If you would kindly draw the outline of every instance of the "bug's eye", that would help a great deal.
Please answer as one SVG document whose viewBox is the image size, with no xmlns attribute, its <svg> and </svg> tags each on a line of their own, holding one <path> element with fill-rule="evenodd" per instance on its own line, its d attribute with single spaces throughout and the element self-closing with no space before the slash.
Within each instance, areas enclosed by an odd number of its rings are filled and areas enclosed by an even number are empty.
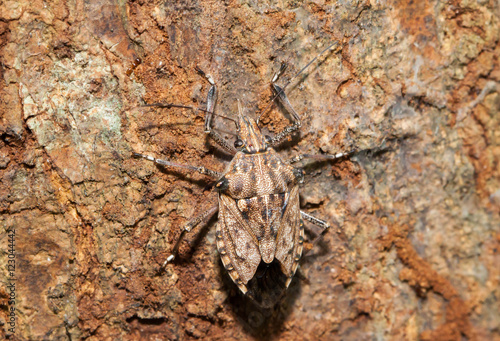
<svg viewBox="0 0 500 341">
<path fill-rule="evenodd" d="M 243 146 L 243 142 L 242 140 L 238 138 L 238 139 L 235 140 L 234 145 L 235 148 L 239 148 Z"/>
<path fill-rule="evenodd" d="M 267 135 L 265 135 L 265 140 L 267 144 L 271 144 L 272 140 L 271 136 Z"/>
</svg>

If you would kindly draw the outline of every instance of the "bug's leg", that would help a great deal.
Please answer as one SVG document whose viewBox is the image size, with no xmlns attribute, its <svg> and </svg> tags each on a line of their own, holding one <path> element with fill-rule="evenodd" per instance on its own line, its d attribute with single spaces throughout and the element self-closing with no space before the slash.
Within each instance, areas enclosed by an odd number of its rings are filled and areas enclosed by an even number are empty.
<svg viewBox="0 0 500 341">
<path fill-rule="evenodd" d="M 164 266 L 169 262 L 174 260 L 178 252 L 178 250 L 185 234 L 190 231 L 208 217 L 212 216 L 219 210 L 218 203 L 212 207 L 187 223 L 187 224 L 183 226 L 182 231 L 176 242 L 173 247 L 172 252 L 167 258 L 163 265 Z"/>
<path fill-rule="evenodd" d="M 201 70 L 197 66 L 196 70 L 211 84 L 207 97 L 207 105 L 205 117 L 204 131 L 220 146 L 224 149 L 229 152 L 233 155 L 236 153 L 236 149 L 234 147 L 227 143 L 225 139 L 211 127 L 211 123 L 217 100 L 217 87 L 212 77 Z"/>
<path fill-rule="evenodd" d="M 321 240 L 325 233 L 329 230 L 330 226 L 331 225 L 327 222 L 323 220 L 317 218 L 305 212 L 301 211 L 300 210 L 301 217 L 311 223 L 322 228 L 321 232 L 316 236 L 312 242 L 312 247 L 313 247 Z M 305 252 L 305 254 L 311 250 L 312 248 Z"/>
<path fill-rule="evenodd" d="M 289 101 L 283 88 L 282 88 L 276 84 L 277 81 L 286 68 L 286 63 L 282 63 L 280 69 L 274 76 L 272 80 L 271 85 L 275 97 L 279 99 L 280 104 L 286 109 L 291 116 L 293 121 L 291 125 L 285 128 L 283 131 L 272 137 L 269 143 L 272 147 L 278 145 L 286 138 L 301 127 L 301 121 L 299 116 L 294 109 Z"/>
<path fill-rule="evenodd" d="M 330 225 L 325 221 L 317 218 L 303 211 L 300 211 L 301 215 L 302 218 L 312 223 L 317 226 L 321 227 L 323 229 L 320 233 L 320 235 L 324 234 L 326 231 L 326 230 L 330 228 Z"/>
<path fill-rule="evenodd" d="M 343 157 L 355 153 L 353 152 L 342 152 L 332 155 L 321 155 L 301 154 L 291 158 L 287 161 L 288 164 L 292 164 L 301 161 L 306 158 L 313 159 L 316 161 L 333 160 L 338 159 Z"/>
<path fill-rule="evenodd" d="M 206 175 L 214 179 L 219 179 L 223 175 L 216 171 L 211 170 L 204 167 L 199 167 L 181 164 L 175 163 L 165 160 L 155 158 L 151 156 L 146 155 L 134 152 L 133 156 L 137 158 L 143 158 L 150 161 L 154 162 L 157 164 L 161 165 L 166 168 L 175 168 L 193 171 Z"/>
</svg>

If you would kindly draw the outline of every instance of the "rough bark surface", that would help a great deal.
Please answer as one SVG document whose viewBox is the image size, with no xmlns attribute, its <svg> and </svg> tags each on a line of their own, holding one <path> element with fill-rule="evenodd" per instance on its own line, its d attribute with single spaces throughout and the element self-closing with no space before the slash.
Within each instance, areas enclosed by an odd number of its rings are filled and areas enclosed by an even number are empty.
<svg viewBox="0 0 500 341">
<path fill-rule="evenodd" d="M 500 3 L 494 0 L 360 1 L 234 1 L 13 1 L 0 1 L 0 206 L 2 233 L 0 237 L 0 335 L 15 340 L 63 339 L 116 340 L 252 340 L 500 340 L 500 44 Z M 328 221 L 334 226 L 302 260 L 300 270 L 282 303 L 272 310 L 260 309 L 242 297 L 221 266 L 215 243 L 215 218 L 191 233 L 181 245 L 179 260 L 162 268 L 182 225 L 217 202 L 216 196 L 205 176 L 167 170 L 131 157 L 133 151 L 221 171 L 231 158 L 216 148 L 203 132 L 204 113 L 178 109 L 149 110 L 139 105 L 162 101 L 203 107 L 209 84 L 194 70 L 197 65 L 215 78 L 220 90 L 217 112 L 234 118 L 239 98 L 247 114 L 256 117 L 272 98 L 269 82 L 282 61 L 288 60 L 287 81 L 329 44 L 335 45 L 287 88 L 290 100 L 303 119 L 303 128 L 279 151 L 285 158 L 302 153 L 319 154 L 367 150 L 335 162 L 305 163 L 306 177 L 300 193 L 303 210 Z M 16 331 L 9 332 L 8 229 L 15 229 Z M 261 118 L 264 131 L 280 132 L 291 120 L 275 107 Z M 225 132 L 235 132 L 232 122 L 216 117 L 215 126 Z M 225 133 L 231 144 L 235 136 Z"/>
</svg>

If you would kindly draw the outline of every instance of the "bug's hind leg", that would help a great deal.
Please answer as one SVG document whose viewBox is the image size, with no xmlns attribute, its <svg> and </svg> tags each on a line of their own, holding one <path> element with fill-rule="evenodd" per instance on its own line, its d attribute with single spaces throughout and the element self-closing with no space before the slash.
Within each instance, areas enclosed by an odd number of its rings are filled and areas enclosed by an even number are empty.
<svg viewBox="0 0 500 341">
<path fill-rule="evenodd" d="M 324 235 L 330 228 L 331 227 L 329 223 L 323 220 L 317 218 L 305 212 L 301 211 L 300 210 L 301 218 L 305 220 L 321 228 L 323 228 L 322 229 L 314 239 L 312 242 L 312 247 L 313 247 L 321 240 Z M 304 254 L 310 251 L 312 248 L 308 250 L 304 253 Z"/>
<path fill-rule="evenodd" d="M 205 116 L 205 120 L 204 129 L 205 133 L 209 135 L 216 143 L 224 149 L 229 152 L 233 155 L 236 153 L 236 149 L 232 146 L 228 144 L 224 138 L 212 128 L 211 123 L 217 100 L 217 87 L 212 77 L 197 67 L 196 69 L 211 85 L 207 95 L 207 106 Z"/>
<path fill-rule="evenodd" d="M 317 218 L 303 211 L 300 211 L 301 215 L 302 218 L 314 224 L 314 225 L 318 226 L 322 228 L 321 235 L 325 233 L 330 227 L 330 224 L 329 224 L 325 221 Z"/>
<path fill-rule="evenodd" d="M 186 233 L 189 232 L 208 217 L 212 217 L 216 213 L 217 213 L 219 208 L 217 203 L 208 210 L 204 212 L 184 225 L 181 233 L 174 245 L 172 252 L 167 258 L 163 265 L 164 267 L 168 263 L 173 261 L 177 255 L 180 245 Z"/>
</svg>

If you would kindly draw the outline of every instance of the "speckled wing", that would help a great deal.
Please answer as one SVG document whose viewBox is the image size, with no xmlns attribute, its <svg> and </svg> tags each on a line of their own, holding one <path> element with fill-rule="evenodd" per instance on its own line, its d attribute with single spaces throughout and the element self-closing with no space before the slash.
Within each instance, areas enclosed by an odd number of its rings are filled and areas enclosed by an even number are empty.
<svg viewBox="0 0 500 341">
<path fill-rule="evenodd" d="M 216 231 L 217 241 L 217 246 L 223 263 L 231 278 L 238 286 L 243 293 L 246 293 L 247 289 L 245 284 L 252 279 L 260 263 L 261 259 L 256 238 L 252 233 L 247 221 L 243 217 L 237 206 L 235 200 L 224 194 L 220 194 L 219 199 L 219 218 Z"/>
<path fill-rule="evenodd" d="M 243 199 L 236 200 L 237 205 L 242 215 L 248 223 L 253 235 L 257 238 L 260 254 L 263 262 L 269 264 L 275 259 L 276 243 L 276 237 L 281 224 L 281 220 L 285 209 L 285 203 L 290 194 L 286 193 L 278 193 Z"/>
<path fill-rule="evenodd" d="M 287 287 L 295 273 L 302 254 L 304 235 L 303 226 L 301 220 L 298 189 L 298 186 L 294 186 L 289 193 L 288 201 L 283 208 L 283 215 L 276 239 L 276 249 L 275 258 L 280 261 L 282 271 L 288 278 L 286 285 Z"/>
</svg>

